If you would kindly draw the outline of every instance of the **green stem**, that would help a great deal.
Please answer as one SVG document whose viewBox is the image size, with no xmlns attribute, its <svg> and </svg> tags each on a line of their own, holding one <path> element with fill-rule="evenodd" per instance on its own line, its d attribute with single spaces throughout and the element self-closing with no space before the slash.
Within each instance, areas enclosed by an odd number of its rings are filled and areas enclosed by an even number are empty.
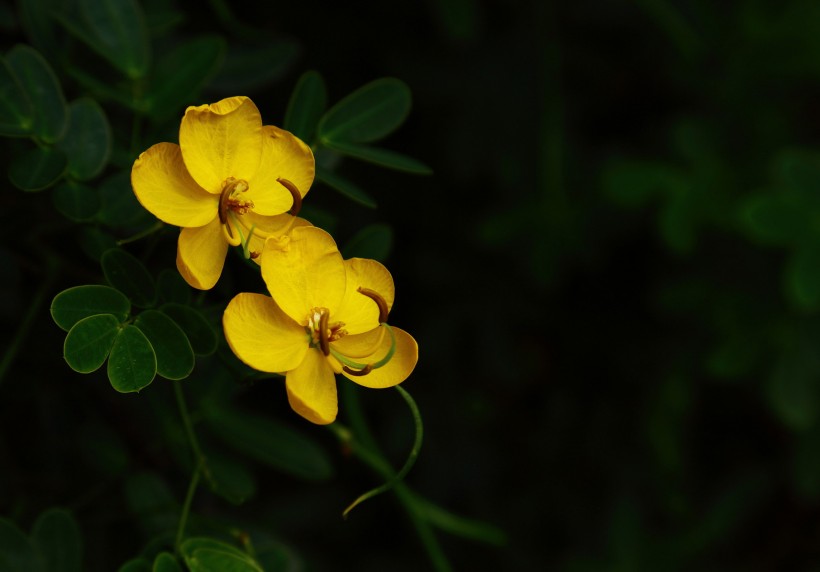
<svg viewBox="0 0 820 572">
<path fill-rule="evenodd" d="M 0 364 L 0 384 L 1 386 L 7 373 L 11 365 L 14 361 L 21 347 L 26 340 L 35 321 L 40 314 L 47 294 L 51 288 L 57 273 L 58 263 L 51 258 L 47 258 L 46 262 L 47 268 L 47 274 L 45 278 L 30 304 L 21 324 L 11 342 L 8 346 Z"/>
<path fill-rule="evenodd" d="M 155 224 L 131 236 L 117 241 L 116 244 L 121 246 L 122 245 L 127 244 L 148 236 L 164 228 L 165 224 L 161 221 L 158 220 Z"/>
<path fill-rule="evenodd" d="M 361 495 L 346 508 L 343 513 L 343 517 L 346 518 L 350 511 L 361 503 L 373 497 L 388 491 L 395 487 L 398 483 L 402 481 L 412 468 L 418 456 L 423 440 L 423 424 L 419 410 L 415 402 L 408 392 L 399 386 L 394 386 L 406 402 L 413 416 L 415 427 L 415 437 L 413 446 L 404 465 L 401 470 L 390 478 L 382 485 L 368 491 Z"/>
<path fill-rule="evenodd" d="M 175 549 L 179 552 L 192 502 L 199 480 L 201 473 L 205 474 L 206 478 L 210 478 L 207 468 L 205 464 L 205 459 L 202 453 L 194 431 L 187 405 L 185 401 L 181 381 L 172 382 L 178 407 L 189 443 L 195 458 L 195 467 L 182 509 L 176 538 Z"/>
</svg>

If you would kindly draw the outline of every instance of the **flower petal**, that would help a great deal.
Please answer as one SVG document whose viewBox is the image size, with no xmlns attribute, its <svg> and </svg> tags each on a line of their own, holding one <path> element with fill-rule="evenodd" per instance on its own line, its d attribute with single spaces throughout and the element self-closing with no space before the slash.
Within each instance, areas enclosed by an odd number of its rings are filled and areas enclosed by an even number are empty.
<svg viewBox="0 0 820 572">
<path fill-rule="evenodd" d="M 223 328 L 227 342 L 238 358 L 254 369 L 266 372 L 285 372 L 300 366 L 309 347 L 309 337 L 303 327 L 297 324 L 280 310 L 272 298 L 261 294 L 249 293 L 240 293 L 231 300 L 223 315 Z"/>
<path fill-rule="evenodd" d="M 281 178 L 288 180 L 298 189 L 301 196 L 305 196 L 313 182 L 315 171 L 314 158 L 310 147 L 289 132 L 274 126 L 262 126 L 263 138 L 262 156 L 259 169 L 253 179 L 248 180 L 249 188 L 246 197 L 254 203 L 254 211 L 263 215 L 275 215 L 283 213 L 291 209 L 293 200 L 290 192 L 277 180 Z"/>
<path fill-rule="evenodd" d="M 333 239 L 327 232 L 312 226 L 304 226 L 293 229 L 285 236 L 268 238 L 263 253 L 262 276 L 272 296 L 282 310 L 301 325 L 306 325 L 309 312 L 314 308 L 321 307 L 327 308 L 331 312 L 330 319 L 334 321 L 334 309 L 337 308 L 344 294 L 346 274 L 344 262 Z"/>
<path fill-rule="evenodd" d="M 366 375 L 358 376 L 351 375 L 343 371 L 342 374 L 358 384 L 370 388 L 385 388 L 394 386 L 405 380 L 412 372 L 418 360 L 418 346 L 414 338 L 406 332 L 396 327 L 392 327 L 396 342 L 396 350 L 390 361 L 381 368 L 375 369 Z M 356 360 L 362 363 L 375 363 L 386 355 L 391 345 L 391 339 L 388 333 L 382 340 L 381 347 L 371 356 Z M 334 350 L 338 346 L 334 342 Z"/>
<path fill-rule="evenodd" d="M 317 349 L 310 349 L 306 354 L 302 363 L 296 368 L 286 373 L 286 384 L 288 399 L 293 410 L 306 419 L 317 424 L 328 424 L 333 422 L 337 416 L 338 406 L 335 376 L 325 356 Z"/>
<path fill-rule="evenodd" d="M 228 247 L 222 231 L 222 225 L 217 217 L 212 222 L 203 227 L 182 229 L 178 238 L 177 267 L 180 273 L 189 285 L 198 289 L 207 290 L 213 287 L 220 277 Z"/>
<path fill-rule="evenodd" d="M 358 288 L 366 288 L 374 291 L 383 297 L 387 304 L 388 310 L 392 308 L 395 294 L 393 279 L 387 268 L 375 260 L 359 258 L 345 259 L 346 279 L 346 291 L 341 304 L 334 318 L 344 322 L 348 333 L 354 335 L 369 331 L 377 327 L 379 322 L 379 308 L 374 300 L 358 292 Z"/>
<path fill-rule="evenodd" d="M 188 171 L 196 182 L 208 192 L 217 194 L 221 193 L 225 180 L 230 177 L 247 181 L 254 177 L 258 169 L 262 151 L 262 123 L 260 114 L 254 103 L 246 97 L 231 97 L 213 104 L 187 108 L 181 124 L 179 138 L 183 158 Z"/>
<path fill-rule="evenodd" d="M 196 227 L 205 225 L 217 216 L 218 198 L 202 189 L 191 177 L 184 164 L 179 146 L 171 143 L 158 143 L 143 152 L 134 163 L 131 174 L 132 187 L 138 200 L 147 210 L 166 223 L 182 227 Z"/>
<path fill-rule="evenodd" d="M 295 228 L 303 226 L 313 226 L 310 222 L 305 219 L 287 214 L 272 216 L 262 216 L 252 211 L 244 215 L 238 216 L 237 219 L 242 226 L 242 230 L 246 236 L 250 233 L 250 229 L 254 228 L 253 234 L 251 234 L 249 244 L 249 252 L 254 252 L 260 255 L 253 259 L 256 263 L 261 265 L 262 255 L 267 237 L 272 236 L 279 236 Z"/>
<path fill-rule="evenodd" d="M 386 336 L 389 339 L 386 328 L 380 327 L 376 327 L 367 332 L 354 335 L 346 335 L 337 340 L 331 342 L 331 348 L 349 358 L 355 359 L 364 358 L 371 356 L 379 351 Z"/>
</svg>

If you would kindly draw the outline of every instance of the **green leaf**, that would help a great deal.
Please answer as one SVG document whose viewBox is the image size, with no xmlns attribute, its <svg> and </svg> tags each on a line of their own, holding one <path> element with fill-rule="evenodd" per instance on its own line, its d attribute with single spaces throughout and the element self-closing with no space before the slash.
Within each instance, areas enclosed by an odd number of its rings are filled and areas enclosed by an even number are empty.
<svg viewBox="0 0 820 572">
<path fill-rule="evenodd" d="M 225 62 L 209 89 L 217 89 L 221 92 L 231 95 L 256 91 L 280 78 L 290 69 L 300 51 L 300 45 L 292 41 L 267 39 L 263 45 L 257 46 L 240 45 L 235 43 L 229 45 Z"/>
<path fill-rule="evenodd" d="M 68 219 L 77 222 L 85 222 L 93 219 L 97 214 L 100 208 L 101 202 L 99 196 L 95 190 L 85 185 L 68 181 L 57 186 L 52 194 L 52 198 L 55 208 Z"/>
<path fill-rule="evenodd" d="M 808 310 L 815 310 L 820 309 L 820 247 L 810 245 L 799 248 L 790 258 L 786 272 L 788 293 L 793 301 L 801 308 Z"/>
<path fill-rule="evenodd" d="M 255 561 L 232 554 L 220 551 L 207 549 L 201 549 L 194 552 L 192 556 L 187 562 L 191 572 L 264 572 L 260 566 Z"/>
<path fill-rule="evenodd" d="M 141 528 L 149 535 L 157 535 L 168 531 L 175 530 L 179 516 L 179 506 L 175 497 L 164 480 L 154 473 L 144 472 L 133 475 L 126 481 L 124 490 L 127 505 L 131 513 L 139 517 Z"/>
<path fill-rule="evenodd" d="M 177 47 L 169 53 L 165 54 L 159 62 L 151 84 L 151 89 L 143 102 L 144 110 L 155 119 L 159 120 L 177 116 L 196 95 L 219 67 L 224 59 L 225 41 L 219 36 L 206 36 L 191 40 Z"/>
<path fill-rule="evenodd" d="M 80 572 L 82 564 L 82 539 L 78 525 L 71 513 L 65 510 L 55 508 L 42 513 L 34 523 L 31 535 L 32 540 L 40 555 L 44 559 L 46 572 Z"/>
<path fill-rule="evenodd" d="M 306 72 L 300 77 L 291 95 L 283 124 L 285 130 L 289 131 L 299 138 L 308 143 L 312 142 L 316 134 L 318 124 L 326 108 L 327 102 L 327 96 L 325 84 L 321 75 L 317 71 L 311 70 Z"/>
<path fill-rule="evenodd" d="M 137 392 L 152 383 L 157 371 L 157 360 L 153 349 L 147 337 L 136 326 L 128 325 L 121 329 L 115 339 L 110 354 L 107 371 L 109 379 L 113 388 L 122 393 Z"/>
<path fill-rule="evenodd" d="M 64 344 L 64 358 L 71 368 L 80 373 L 90 373 L 100 368 L 111 350 L 120 328 L 120 322 L 115 316 L 108 314 L 100 314 L 85 318 L 77 322 L 69 331 Z"/>
<path fill-rule="evenodd" d="M 389 254 L 392 246 L 393 238 L 393 232 L 391 226 L 384 224 L 372 224 L 363 228 L 354 235 L 345 245 L 342 250 L 345 259 L 356 257 L 372 259 L 383 262 Z"/>
<path fill-rule="evenodd" d="M 167 315 L 157 310 L 147 310 L 139 315 L 134 323 L 145 335 L 151 344 L 156 356 L 156 370 L 159 375 L 169 380 L 180 380 L 186 378 L 193 370 L 195 361 L 194 354 L 188 339 L 182 329 Z"/>
<path fill-rule="evenodd" d="M 115 238 L 108 233 L 95 226 L 88 226 L 81 229 L 80 240 L 80 246 L 87 256 L 94 261 L 98 262 L 104 252 L 112 248 L 117 248 L 117 242 Z"/>
<path fill-rule="evenodd" d="M 394 131 L 407 118 L 411 105 L 411 94 L 409 88 L 400 80 L 393 78 L 382 78 L 365 85 L 344 98 L 329 110 L 319 123 L 318 129 L 320 140 L 324 143 L 329 141 L 368 142 L 380 139 Z"/>
<path fill-rule="evenodd" d="M 373 209 L 377 208 L 376 202 L 366 192 L 350 181 L 332 172 L 316 166 L 316 178 L 321 182 L 326 184 L 347 198 L 364 206 Z"/>
<path fill-rule="evenodd" d="M 182 569 L 172 554 L 168 552 L 162 552 L 155 558 L 152 572 L 183 572 Z"/>
<path fill-rule="evenodd" d="M 125 321 L 129 315 L 131 307 L 127 298 L 120 292 L 107 286 L 99 285 L 84 285 L 70 288 L 57 294 L 51 304 L 51 315 L 55 322 L 61 329 L 68 331 L 78 322 L 87 317 L 99 314 L 113 314 L 119 322 Z"/>
<path fill-rule="evenodd" d="M 251 472 L 241 463 L 218 455 L 210 451 L 207 455 L 207 462 L 211 478 L 209 484 L 212 491 L 221 496 L 233 504 L 242 504 L 253 496 L 257 490 L 256 482 Z"/>
<path fill-rule="evenodd" d="M 315 481 L 326 480 L 332 476 L 332 466 L 325 451 L 312 440 L 285 425 L 268 418 L 224 408 L 211 407 L 204 412 L 207 424 L 214 434 L 235 450 L 262 463 L 303 479 Z"/>
<path fill-rule="evenodd" d="M 432 169 L 417 160 L 402 154 L 388 150 L 373 147 L 359 144 L 340 141 L 326 141 L 325 144 L 329 148 L 345 155 L 352 157 L 388 168 L 414 174 L 423 175 L 428 175 L 432 174 Z"/>
<path fill-rule="evenodd" d="M 144 112 L 138 105 L 128 88 L 127 84 L 123 82 L 114 84 L 99 79 L 79 68 L 70 67 L 66 69 L 66 73 L 88 92 L 102 101 L 113 101 L 126 108 L 141 113 Z"/>
<path fill-rule="evenodd" d="M 189 304 L 191 299 L 191 289 L 181 276 L 177 270 L 165 269 L 158 275 L 157 288 L 160 300 L 164 302 L 172 302 L 182 304 Z"/>
<path fill-rule="evenodd" d="M 142 558 L 139 558 L 130 560 L 124 564 L 119 568 L 118 572 L 152 572 L 152 566 L 150 562 Z"/>
<path fill-rule="evenodd" d="M 62 138 L 66 130 L 68 122 L 68 111 L 62 90 L 56 76 L 47 61 L 34 49 L 26 45 L 19 44 L 12 48 L 5 56 L 7 64 L 27 94 L 33 108 L 34 122 L 33 133 L 47 143 L 54 143 Z"/>
<path fill-rule="evenodd" d="M 810 220 L 807 203 L 798 193 L 776 193 L 778 194 L 759 195 L 751 197 L 742 204 L 740 211 L 740 222 L 750 236 L 762 244 L 785 245 L 801 242 L 810 231 Z"/>
<path fill-rule="evenodd" d="M 68 166 L 67 158 L 63 152 L 57 149 L 36 147 L 25 152 L 14 159 L 9 166 L 8 176 L 12 184 L 23 191 L 39 191 L 50 187 L 62 177 Z"/>
<path fill-rule="evenodd" d="M 33 108 L 28 96 L 22 86 L 9 67 L 5 60 L 0 60 L 0 135 L 7 136 L 26 136 L 33 132 L 35 122 Z"/>
<path fill-rule="evenodd" d="M 70 127 L 66 135 L 60 142 L 58 146 L 68 157 L 68 174 L 79 181 L 86 181 L 98 176 L 107 163 L 111 150 L 111 129 L 107 118 L 104 112 L 97 102 L 89 98 L 79 98 L 69 105 Z"/>
<path fill-rule="evenodd" d="M 61 61 L 67 55 L 67 35 L 59 26 L 54 16 L 61 6 L 65 6 L 64 0 L 27 0 L 15 3 L 19 12 L 25 35 L 33 46 L 47 59 L 53 62 Z"/>
<path fill-rule="evenodd" d="M 817 383 L 819 371 L 798 354 L 792 353 L 784 356 L 780 359 L 768 381 L 768 393 L 771 404 L 778 417 L 788 426 L 796 430 L 807 430 L 815 423 L 818 417 L 818 400 L 820 393 Z"/>
<path fill-rule="evenodd" d="M 204 537 L 192 537 L 187 539 L 181 544 L 180 551 L 187 564 L 189 559 L 193 557 L 194 553 L 199 550 L 209 550 L 229 554 L 250 560 L 250 556 L 237 547 L 215 539 Z"/>
<path fill-rule="evenodd" d="M 143 264 L 136 258 L 122 249 L 115 248 L 106 251 L 102 256 L 100 261 L 104 275 L 109 283 L 127 296 L 135 306 L 144 308 L 152 306 L 156 300 L 156 290 L 153 279 Z"/>
<path fill-rule="evenodd" d="M 174 320 L 182 329 L 186 334 L 193 350 L 196 355 L 209 355 L 216 351 L 218 343 L 218 339 L 217 334 L 203 315 L 198 311 L 190 307 L 175 303 L 169 303 L 163 305 L 160 310 Z"/>
<path fill-rule="evenodd" d="M 44 572 L 43 563 L 37 556 L 31 541 L 13 522 L 0 517 L 0 572 Z"/>
<path fill-rule="evenodd" d="M 101 222 L 115 228 L 146 226 L 155 222 L 155 217 L 146 211 L 138 201 L 133 191 L 130 181 L 130 168 L 106 178 L 99 187 L 99 191 L 102 205 L 98 217 Z"/>
<path fill-rule="evenodd" d="M 80 11 L 89 33 L 84 39 L 88 44 L 129 78 L 136 79 L 143 77 L 150 67 L 150 44 L 145 25 L 144 14 L 135 0 L 80 0 Z"/>
<path fill-rule="evenodd" d="M 617 159 L 609 162 L 603 170 L 602 183 L 605 194 L 622 207 L 635 208 L 643 206 L 659 195 L 667 194 L 672 189 L 679 188 L 684 177 L 682 173 L 667 164 L 652 161 Z"/>
</svg>

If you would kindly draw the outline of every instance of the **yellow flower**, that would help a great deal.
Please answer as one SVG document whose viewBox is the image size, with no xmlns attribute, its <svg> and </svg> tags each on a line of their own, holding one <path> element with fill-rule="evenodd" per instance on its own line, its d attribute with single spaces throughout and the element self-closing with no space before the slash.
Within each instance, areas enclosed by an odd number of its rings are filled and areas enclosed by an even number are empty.
<svg viewBox="0 0 820 572">
<path fill-rule="evenodd" d="M 242 293 L 233 298 L 224 312 L 223 323 L 226 338 L 232 350 L 243 362 L 260 371 L 284 373 L 289 403 L 298 414 L 317 424 L 328 424 L 335 420 L 337 413 L 337 394 L 334 374 L 338 372 L 361 385 L 373 388 L 391 387 L 404 381 L 415 367 L 418 357 L 418 345 L 411 335 L 385 323 L 394 299 L 394 284 L 389 271 L 377 261 L 358 258 L 344 260 L 331 236 L 319 228 L 306 226 L 293 229 L 288 235 L 267 240 L 262 258 L 262 276 L 273 298 L 260 294 Z"/>
<path fill-rule="evenodd" d="M 313 155 L 309 147 L 292 134 L 274 126 L 263 126 L 259 110 L 249 98 L 240 96 L 225 99 L 213 104 L 187 108 L 180 127 L 179 144 L 158 143 L 142 153 L 133 165 L 131 179 L 136 197 L 144 207 L 162 221 L 182 228 L 178 242 L 177 266 L 181 274 L 192 287 L 205 290 L 212 288 L 220 277 L 228 246 L 242 246 L 246 257 L 257 258 L 267 237 L 281 233 L 293 226 L 309 224 L 284 213 L 292 209 L 297 210 L 314 179 L 315 168 Z"/>
</svg>

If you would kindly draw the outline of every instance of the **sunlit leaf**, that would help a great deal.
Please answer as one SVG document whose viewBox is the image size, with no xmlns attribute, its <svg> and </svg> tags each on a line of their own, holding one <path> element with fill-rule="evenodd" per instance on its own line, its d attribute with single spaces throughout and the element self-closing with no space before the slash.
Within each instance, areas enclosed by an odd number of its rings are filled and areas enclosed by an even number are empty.
<svg viewBox="0 0 820 572">
<path fill-rule="evenodd" d="M 145 308 L 153 305 L 156 300 L 156 288 L 152 277 L 140 260 L 120 248 L 116 248 L 106 251 L 102 256 L 100 261 L 104 275 L 109 283 L 128 297 L 134 305 Z"/>
<path fill-rule="evenodd" d="M 330 140 L 325 142 L 328 147 L 342 154 L 388 168 L 413 174 L 424 175 L 428 175 L 432 174 L 432 169 L 417 160 L 402 154 L 388 150 L 355 143 L 351 143 L 344 141 L 334 141 Z"/>
<path fill-rule="evenodd" d="M 194 354 L 188 339 L 182 329 L 167 315 L 157 310 L 146 310 L 139 315 L 133 324 L 145 334 L 152 346 L 156 357 L 156 370 L 158 375 L 171 380 L 180 380 L 186 378 L 193 370 L 195 361 Z"/>
<path fill-rule="evenodd" d="M 70 288 L 57 294 L 51 303 L 51 315 L 57 325 L 67 332 L 81 319 L 99 314 L 110 314 L 115 316 L 120 323 L 129 316 L 131 306 L 127 298 L 118 290 L 102 285 L 84 285 Z"/>
<path fill-rule="evenodd" d="M 69 105 L 70 127 L 65 137 L 60 141 L 59 146 L 68 157 L 68 175 L 80 181 L 86 181 L 95 177 L 100 173 L 107 163 L 111 150 L 111 129 L 107 118 L 101 107 L 93 100 L 89 98 L 79 98 Z"/>
<path fill-rule="evenodd" d="M 38 191 L 46 189 L 56 183 L 67 170 L 68 164 L 66 155 L 60 149 L 35 147 L 17 156 L 10 164 L 8 172 L 9 179 L 13 185 L 24 191 Z"/>
<path fill-rule="evenodd" d="M 393 78 L 382 78 L 369 83 L 350 94 L 335 105 L 325 114 L 317 127 L 321 142 L 342 141 L 363 143 L 377 140 L 389 134 L 402 124 L 410 111 L 412 98 L 409 88 L 400 80 Z"/>
<path fill-rule="evenodd" d="M 62 509 L 50 509 L 39 516 L 33 526 L 31 535 L 33 543 L 41 557 L 45 562 L 45 572 L 80 572 L 82 565 L 82 539 L 78 524 L 70 512 Z"/>
<path fill-rule="evenodd" d="M 154 351 L 146 336 L 136 326 L 128 325 L 121 329 L 114 340 L 109 357 L 107 371 L 109 379 L 113 388 L 122 393 L 137 392 L 150 384 L 156 375 L 157 363 Z"/>
<path fill-rule="evenodd" d="M 77 322 L 69 331 L 64 344 L 64 357 L 69 366 L 74 370 L 80 373 L 90 373 L 100 368 L 109 354 L 120 330 L 120 322 L 115 316 L 108 314 L 101 314 L 85 318 Z"/>
<path fill-rule="evenodd" d="M 316 166 L 316 178 L 321 182 L 326 184 L 347 198 L 364 206 L 373 209 L 377 208 L 376 202 L 363 190 L 354 183 L 345 178 L 330 171 L 321 168 Z"/>
<path fill-rule="evenodd" d="M 18 44 L 9 51 L 5 57 L 6 62 L 26 93 L 32 105 L 34 122 L 33 133 L 46 142 L 53 143 L 60 140 L 65 133 L 68 123 L 68 109 L 59 81 L 47 61 L 34 49 L 26 45 Z"/>
<path fill-rule="evenodd" d="M 321 75 L 317 71 L 311 70 L 302 74 L 291 95 L 285 116 L 283 127 L 307 143 L 311 143 L 316 134 L 318 123 L 326 109 L 327 101 L 326 87 Z"/>
</svg>

